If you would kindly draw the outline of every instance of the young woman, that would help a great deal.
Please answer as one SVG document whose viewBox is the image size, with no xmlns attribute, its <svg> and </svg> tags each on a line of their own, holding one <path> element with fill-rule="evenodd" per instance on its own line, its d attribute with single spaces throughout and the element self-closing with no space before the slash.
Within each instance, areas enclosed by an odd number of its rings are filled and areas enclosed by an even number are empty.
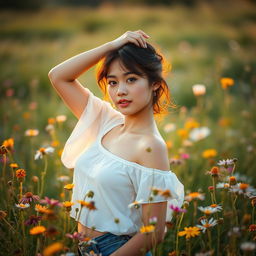
<svg viewBox="0 0 256 256">
<path fill-rule="evenodd" d="M 78 231 L 93 239 L 97 243 L 92 243 L 89 247 L 83 243 L 79 243 L 79 255 L 86 255 L 92 250 L 96 253 L 105 256 L 127 256 L 152 255 L 150 250 L 164 239 L 165 231 L 165 222 L 172 219 L 172 212 L 168 206 L 171 204 L 181 206 L 184 199 L 184 187 L 173 172 L 169 170 L 168 151 L 165 142 L 159 132 L 154 118 L 154 114 L 161 114 L 164 110 L 163 99 L 170 103 L 168 86 L 162 76 L 163 62 L 162 56 L 147 42 L 148 36 L 144 31 L 128 31 L 116 39 L 91 50 L 79 54 L 54 67 L 49 73 L 50 81 L 60 96 L 79 120 L 65 145 L 62 155 L 62 162 L 68 168 L 74 168 L 73 188 L 71 217 L 75 218 L 78 222 Z M 97 97 L 88 89 L 82 86 L 77 79 L 81 74 L 99 62 L 97 74 L 97 81 L 105 96 L 110 97 L 111 103 Z M 152 232 L 142 233 L 140 229 L 150 224 L 153 218 L 156 223 L 150 226 Z"/>
</svg>

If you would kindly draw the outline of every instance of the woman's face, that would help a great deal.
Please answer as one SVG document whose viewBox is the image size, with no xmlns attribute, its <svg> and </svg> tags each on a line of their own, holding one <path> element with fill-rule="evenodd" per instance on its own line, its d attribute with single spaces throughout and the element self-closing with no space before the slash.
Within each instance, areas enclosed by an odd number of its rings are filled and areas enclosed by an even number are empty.
<svg viewBox="0 0 256 256">
<path fill-rule="evenodd" d="M 108 93 L 112 101 L 120 112 L 126 115 L 132 115 L 137 113 L 148 107 L 149 109 L 152 104 L 152 86 L 149 86 L 149 82 L 147 77 L 143 76 L 133 73 L 128 70 L 124 69 L 124 67 L 120 65 L 120 60 L 117 59 L 111 63 L 107 77 L 107 85 Z M 117 102 L 121 99 L 125 99 L 132 102 L 128 104 L 120 104 Z"/>
</svg>

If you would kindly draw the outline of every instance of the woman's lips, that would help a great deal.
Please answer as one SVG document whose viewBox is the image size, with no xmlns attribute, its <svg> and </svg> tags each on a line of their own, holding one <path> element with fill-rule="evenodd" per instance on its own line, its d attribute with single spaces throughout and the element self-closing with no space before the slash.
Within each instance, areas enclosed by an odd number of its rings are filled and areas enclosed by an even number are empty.
<svg viewBox="0 0 256 256">
<path fill-rule="evenodd" d="M 125 101 L 118 104 L 122 107 L 127 107 L 131 102 L 132 101 Z"/>
</svg>

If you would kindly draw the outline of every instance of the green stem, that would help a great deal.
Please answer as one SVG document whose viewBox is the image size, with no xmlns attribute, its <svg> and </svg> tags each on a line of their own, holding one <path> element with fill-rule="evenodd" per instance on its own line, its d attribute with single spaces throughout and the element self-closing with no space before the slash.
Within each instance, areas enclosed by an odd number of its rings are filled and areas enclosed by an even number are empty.
<svg viewBox="0 0 256 256">
<path fill-rule="evenodd" d="M 175 248 L 176 254 L 178 256 L 179 254 L 179 250 L 178 246 L 179 242 L 179 236 L 178 235 L 182 221 L 183 220 L 184 212 L 182 212 L 181 217 L 180 217 L 177 229 L 176 238 L 176 250 Z"/>
<path fill-rule="evenodd" d="M 45 154 L 44 160 L 45 158 L 45 163 L 44 170 L 41 174 L 41 185 L 40 198 L 41 198 L 43 193 L 44 187 L 44 179 L 47 171 L 48 163 L 47 157 Z"/>
</svg>

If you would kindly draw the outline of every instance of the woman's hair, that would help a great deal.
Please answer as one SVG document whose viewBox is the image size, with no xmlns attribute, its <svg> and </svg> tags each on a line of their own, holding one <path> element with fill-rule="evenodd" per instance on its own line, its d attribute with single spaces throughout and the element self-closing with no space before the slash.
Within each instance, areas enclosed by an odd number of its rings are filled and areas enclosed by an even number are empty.
<svg viewBox="0 0 256 256">
<path fill-rule="evenodd" d="M 159 88 L 155 90 L 156 94 L 153 98 L 153 113 L 157 115 L 164 115 L 168 114 L 168 107 L 175 107 L 175 104 L 172 103 L 170 97 L 170 91 L 166 82 L 164 76 L 167 72 L 168 64 L 162 55 L 158 52 L 155 49 L 151 44 L 147 43 L 147 48 L 139 47 L 132 43 L 128 43 L 118 49 L 111 51 L 98 63 L 96 71 L 96 76 L 98 84 L 104 93 L 104 99 L 109 100 L 108 98 L 106 86 L 107 86 L 107 77 L 111 63 L 115 60 L 120 60 L 122 65 L 128 70 L 142 76 L 146 76 L 149 82 L 150 86 L 155 82 L 160 84 Z"/>
</svg>

